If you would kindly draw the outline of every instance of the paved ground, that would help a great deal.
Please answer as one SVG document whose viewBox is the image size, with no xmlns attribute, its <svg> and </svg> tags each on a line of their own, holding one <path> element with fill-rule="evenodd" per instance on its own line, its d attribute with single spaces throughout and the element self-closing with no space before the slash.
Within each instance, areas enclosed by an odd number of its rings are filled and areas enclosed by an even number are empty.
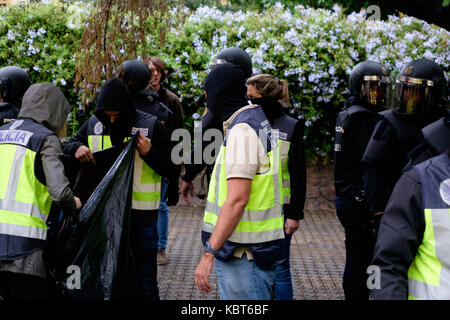
<svg viewBox="0 0 450 320">
<path fill-rule="evenodd" d="M 300 221 L 300 227 L 292 239 L 291 250 L 291 271 L 294 289 L 294 300 L 335 300 L 344 299 L 341 284 L 345 258 L 344 237 L 343 230 L 334 213 L 321 211 L 306 211 L 304 220 Z M 207 295 L 200 292 L 195 286 L 193 274 L 202 252 L 201 233 L 201 224 L 203 216 L 204 206 L 198 205 L 179 205 L 175 207 L 171 207 L 171 211 L 167 252 L 169 257 L 169 263 L 159 268 L 158 277 L 161 300 L 210 300 L 219 299 L 215 271 L 211 276 L 211 280 L 216 289 Z"/>
</svg>

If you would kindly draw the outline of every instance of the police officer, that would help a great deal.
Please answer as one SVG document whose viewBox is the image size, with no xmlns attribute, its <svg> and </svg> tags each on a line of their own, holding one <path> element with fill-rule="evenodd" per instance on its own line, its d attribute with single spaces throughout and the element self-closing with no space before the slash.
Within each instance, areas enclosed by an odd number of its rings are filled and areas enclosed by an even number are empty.
<svg viewBox="0 0 450 320">
<path fill-rule="evenodd" d="M 234 47 L 230 47 L 225 49 L 224 49 L 217 55 L 213 61 L 213 67 L 220 64 L 227 63 L 231 63 L 238 66 L 243 72 L 246 79 L 250 77 L 253 73 L 252 68 L 252 62 L 250 57 L 246 51 L 240 48 Z"/>
<path fill-rule="evenodd" d="M 242 96 L 237 96 L 236 92 L 240 92 L 241 83 L 236 84 L 230 83 L 229 86 L 222 86 L 219 79 L 217 82 L 210 85 L 216 87 L 216 89 L 210 88 L 209 92 L 206 96 L 208 106 L 206 112 L 202 118 L 202 136 L 205 131 L 211 128 L 215 128 L 223 132 L 223 128 L 222 124 L 230 115 L 236 111 L 236 107 L 242 106 L 245 101 L 245 91 Z M 248 53 L 244 49 L 233 47 L 222 50 L 213 60 L 212 67 L 213 69 L 223 64 L 231 64 L 237 67 L 243 73 L 242 82 L 252 75 L 252 62 Z M 189 203 L 188 194 L 193 195 L 193 186 L 192 182 L 199 173 L 203 171 L 206 165 L 202 158 L 202 163 L 194 163 L 194 156 L 198 151 L 202 154 L 209 142 L 205 141 L 198 145 L 199 150 L 193 148 L 191 154 L 191 164 L 185 164 L 186 171 L 182 176 L 182 184 L 180 190 L 183 199 Z M 214 101 L 218 100 L 220 95 L 222 105 L 211 110 L 208 105 L 214 105 Z"/>
<path fill-rule="evenodd" d="M 17 118 L 22 102 L 23 95 L 30 85 L 30 80 L 28 74 L 20 68 L 15 66 L 8 66 L 0 69 L 0 126 L 9 122 Z"/>
<path fill-rule="evenodd" d="M 157 284 L 157 267 L 156 263 L 157 241 L 157 232 L 156 225 L 161 195 L 161 176 L 172 178 L 179 176 L 179 170 L 171 161 L 169 136 L 164 126 L 156 117 L 136 109 L 125 85 L 116 77 L 105 82 L 99 93 L 95 113 L 82 126 L 76 134 L 65 146 L 64 152 L 75 157 L 82 162 L 94 161 L 93 153 L 110 147 L 120 145 L 138 131 L 134 170 L 133 197 L 130 224 L 131 249 L 134 257 L 135 265 L 134 272 L 138 282 L 138 298 L 149 300 L 159 300 L 159 294 Z"/>
<path fill-rule="evenodd" d="M 163 103 L 159 99 L 159 95 L 151 87 L 152 74 L 148 65 L 141 61 L 137 60 L 129 60 L 122 63 L 123 71 L 122 80 L 127 86 L 131 94 L 136 109 L 155 116 L 163 123 L 167 130 L 170 138 L 176 127 L 176 121 L 174 113 Z M 165 242 L 164 247 L 160 244 L 164 241 L 167 242 L 167 238 L 169 222 L 169 209 L 167 204 L 169 195 L 169 186 L 176 191 L 170 193 L 171 203 L 176 203 L 178 200 L 178 177 L 174 177 L 170 182 L 168 178 L 163 177 L 161 187 L 161 200 L 158 212 L 158 220 L 157 224 L 158 234 L 158 249 L 157 258 L 158 264 L 166 264 L 168 261 L 165 251 Z M 175 144 L 170 142 L 171 150 Z"/>
<path fill-rule="evenodd" d="M 236 105 L 233 113 L 225 118 L 224 128 L 226 135 L 213 170 L 203 222 L 202 235 L 205 250 L 195 271 L 195 283 L 200 290 L 208 292 L 212 289 L 209 278 L 213 265 L 216 269 L 221 299 L 244 300 L 270 299 L 272 295 L 272 286 L 275 273 L 275 267 L 285 260 L 282 250 L 284 243 L 284 226 L 281 195 L 281 161 L 278 153 L 277 140 L 271 133 L 272 128 L 262 108 L 257 105 L 247 105 L 245 98 L 240 106 Z M 246 89 L 243 72 L 231 63 L 225 63 L 214 68 L 208 75 L 205 82 L 208 100 L 208 106 L 212 112 L 221 112 L 223 93 L 229 92 L 239 99 L 246 94 Z"/>
<path fill-rule="evenodd" d="M 403 174 L 395 186 L 381 221 L 372 264 L 379 267 L 381 272 L 380 285 L 373 290 L 373 299 L 394 300 L 418 299 L 445 300 L 450 299 L 450 256 L 447 251 L 450 246 L 450 148 L 447 151 L 436 157 L 431 158 L 421 163 Z"/>
<path fill-rule="evenodd" d="M 368 299 L 369 291 L 366 285 L 367 274 L 366 270 L 372 257 L 373 244 L 372 235 L 369 224 L 369 214 L 361 181 L 362 171 L 361 160 L 375 125 L 381 117 L 376 113 L 382 110 L 387 104 L 389 84 L 389 76 L 387 71 L 381 64 L 371 61 L 365 61 L 356 65 L 352 71 L 349 78 L 350 96 L 344 104 L 344 110 L 339 113 L 336 123 L 334 163 L 334 176 L 336 196 L 336 205 L 337 215 L 345 231 L 346 261 L 343 278 L 343 287 L 346 300 Z"/>
<path fill-rule="evenodd" d="M 67 215 L 74 216 L 76 208 L 81 208 L 80 200 L 75 197 L 69 186 L 60 157 L 62 152 L 60 140 L 57 135 L 65 123 L 66 118 L 71 109 L 69 104 L 60 90 L 53 83 L 39 83 L 31 86 L 25 93 L 18 120 L 0 127 L 0 213 L 0 300 L 31 299 L 45 299 L 50 297 L 44 253 L 47 239 L 47 225 L 52 203 L 56 204 Z"/>
<path fill-rule="evenodd" d="M 362 160 L 364 169 L 363 176 L 363 185 L 371 212 L 375 217 L 377 225 L 389 199 L 390 195 L 404 168 L 408 161 L 408 153 L 414 149 L 423 139 L 422 128 L 444 116 L 447 112 L 442 105 L 442 100 L 447 85 L 442 68 L 432 60 L 425 59 L 413 60 L 404 66 L 398 75 L 395 87 L 392 109 L 382 112 L 383 119 L 378 122 L 366 149 Z"/>
<path fill-rule="evenodd" d="M 292 279 L 290 269 L 290 263 L 289 259 L 292 234 L 298 230 L 299 226 L 299 220 L 303 219 L 304 215 L 303 211 L 306 193 L 306 168 L 303 142 L 304 128 L 304 122 L 291 117 L 287 114 L 283 112 L 282 102 L 289 102 L 288 85 L 284 80 L 280 80 L 269 74 L 259 74 L 247 79 L 247 95 L 252 104 L 260 105 L 269 122 L 278 138 L 278 145 L 281 161 L 281 197 L 283 205 L 285 239 L 284 241 L 283 252 L 286 257 L 285 262 L 276 266 L 275 270 L 274 287 L 274 298 L 277 300 L 292 300 L 293 296 Z"/>
</svg>

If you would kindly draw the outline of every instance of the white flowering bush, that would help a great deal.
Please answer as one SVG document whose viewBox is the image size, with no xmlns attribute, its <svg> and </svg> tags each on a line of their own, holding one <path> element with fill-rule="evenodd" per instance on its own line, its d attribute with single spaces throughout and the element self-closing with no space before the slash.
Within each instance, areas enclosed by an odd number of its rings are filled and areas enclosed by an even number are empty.
<svg viewBox="0 0 450 320">
<path fill-rule="evenodd" d="M 336 6 L 331 10 L 309 8 L 299 5 L 292 11 L 278 4 L 261 12 L 224 12 L 208 7 L 201 7 L 192 13 L 185 8 L 186 20 L 181 28 L 175 28 L 175 23 L 165 26 L 170 30 L 163 46 L 159 44 L 158 39 L 147 37 L 147 47 L 152 48 L 145 54 L 159 56 L 167 65 L 170 71 L 169 88 L 181 97 L 186 116 L 186 127 L 191 128 L 194 120 L 199 119 L 205 105 L 203 97 L 202 86 L 209 69 L 212 58 L 224 48 L 234 46 L 244 48 L 252 57 L 254 73 L 269 73 L 288 81 L 293 115 L 305 121 L 305 139 L 307 158 L 312 161 L 328 162 L 332 157 L 333 131 L 336 115 L 342 106 L 344 99 L 341 93 L 347 89 L 348 76 L 352 68 L 359 62 L 370 59 L 381 63 L 395 76 L 405 62 L 423 57 L 432 59 L 442 66 L 448 79 L 450 72 L 450 32 L 415 18 L 390 16 L 387 21 L 367 20 L 365 11 L 345 15 L 340 7 Z M 81 32 L 73 24 L 73 13 L 63 13 L 56 4 L 45 7 L 38 4 L 19 10 L 10 7 L 0 8 L 0 65 L 17 64 L 30 71 L 33 81 L 53 79 L 62 88 L 69 88 L 73 82 L 73 58 Z M 79 119 L 81 112 L 77 109 L 78 97 L 73 97 L 74 111 Z M 78 25 L 82 25 L 84 14 L 78 14 Z M 47 12 L 48 20 L 36 17 Z M 90 9 L 84 5 L 77 12 Z"/>
<path fill-rule="evenodd" d="M 361 61 L 370 60 L 380 62 L 389 70 L 394 78 L 404 64 L 412 60 L 424 57 L 432 59 L 442 66 L 448 79 L 450 72 L 450 32 L 415 18 L 405 16 L 401 18 L 392 16 L 386 21 L 375 21 L 366 19 L 366 11 L 345 15 L 340 6 L 334 6 L 332 10 L 308 8 L 298 4 L 292 12 L 279 4 L 260 13 L 252 12 L 225 12 L 209 7 L 201 7 L 188 15 L 183 30 L 172 30 L 168 43 L 160 50 L 151 53 L 162 57 L 173 71 L 170 78 L 170 86 L 183 100 L 187 115 L 199 116 L 204 106 L 197 103 L 202 95 L 202 84 L 209 69 L 209 61 L 225 47 L 236 46 L 245 49 L 252 57 L 254 73 L 269 73 L 288 81 L 293 115 L 305 121 L 305 139 L 307 158 L 313 161 L 327 162 L 332 158 L 333 130 L 337 113 L 342 107 L 344 99 L 341 93 L 347 89 L 348 76 L 354 66 Z"/>
<path fill-rule="evenodd" d="M 30 76 L 32 83 L 43 82 L 53 82 L 61 89 L 74 109 L 73 114 L 78 116 L 79 110 L 82 106 L 76 91 L 73 86 L 74 80 L 75 54 L 83 31 L 82 26 L 83 17 L 89 14 L 90 6 L 81 3 L 68 6 L 55 1 L 46 0 L 41 3 L 34 2 L 27 5 L 19 4 L 0 7 L 0 67 L 8 65 L 15 65 L 24 69 Z M 72 123 L 76 129 L 78 125 L 77 117 L 73 117 Z"/>
</svg>

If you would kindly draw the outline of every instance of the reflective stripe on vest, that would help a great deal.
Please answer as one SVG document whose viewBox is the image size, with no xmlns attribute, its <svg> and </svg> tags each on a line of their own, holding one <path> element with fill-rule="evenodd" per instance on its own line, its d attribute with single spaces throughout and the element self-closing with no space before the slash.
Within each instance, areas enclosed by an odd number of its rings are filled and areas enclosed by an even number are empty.
<svg viewBox="0 0 450 320">
<path fill-rule="evenodd" d="M 36 153 L 26 147 L 10 144 L 0 145 L 1 162 L 0 171 L 0 233 L 3 234 L 46 240 L 47 232 L 47 227 L 46 223 L 50 209 L 52 201 L 46 186 L 39 182 L 34 173 L 34 166 Z"/>
<path fill-rule="evenodd" d="M 132 209 L 141 210 L 156 210 L 160 207 L 161 187 L 161 176 L 156 173 L 151 167 L 146 164 L 140 156 L 138 151 L 136 149 L 134 168 L 132 202 Z M 88 141 L 89 147 L 93 153 L 95 152 L 103 150 L 112 146 L 110 136 L 94 135 L 88 135 Z M 130 138 L 126 138 L 125 141 L 129 139 Z"/>
<path fill-rule="evenodd" d="M 290 180 L 290 176 L 288 168 L 288 155 L 290 147 L 291 142 L 279 139 L 279 149 L 278 151 L 281 158 L 281 175 L 282 187 L 280 191 L 282 196 L 283 204 L 289 204 L 291 195 Z"/>
<path fill-rule="evenodd" d="M 422 299 L 433 300 L 450 299 L 450 205 L 443 200 L 443 195 L 449 197 L 450 181 L 450 159 L 444 154 L 422 163 L 415 167 L 418 172 L 421 179 L 425 222 L 425 229 L 422 242 L 419 247 L 415 258 L 408 271 L 408 299 Z"/>
<path fill-rule="evenodd" d="M 279 153 L 281 157 L 281 175 L 280 180 L 283 186 L 280 188 L 283 202 L 283 204 L 289 204 L 291 196 L 290 181 L 290 176 L 288 168 L 288 155 L 295 128 L 297 126 L 298 120 L 295 119 L 284 113 L 283 113 L 276 122 L 272 126 L 274 132 L 274 136 L 278 138 L 279 149 Z"/>
<path fill-rule="evenodd" d="M 425 226 L 424 239 L 417 252 L 414 262 L 410 267 L 408 273 L 409 299 L 422 299 L 433 300 L 450 299 L 450 263 L 450 209 L 425 209 Z"/>
<path fill-rule="evenodd" d="M 277 149 L 268 153 L 270 164 L 270 168 L 267 173 L 255 175 L 254 179 L 252 180 L 249 199 L 242 216 L 237 226 L 231 235 L 228 240 L 237 243 L 247 244 L 252 243 L 261 243 L 284 238 L 283 228 L 284 224 L 281 205 L 279 185 L 278 166 L 279 162 L 273 159 L 279 159 Z M 227 196 L 227 183 L 225 167 L 225 155 L 226 147 L 222 146 L 217 159 L 211 178 L 204 218 L 203 231 L 212 233 L 216 224 L 222 206 Z"/>
</svg>

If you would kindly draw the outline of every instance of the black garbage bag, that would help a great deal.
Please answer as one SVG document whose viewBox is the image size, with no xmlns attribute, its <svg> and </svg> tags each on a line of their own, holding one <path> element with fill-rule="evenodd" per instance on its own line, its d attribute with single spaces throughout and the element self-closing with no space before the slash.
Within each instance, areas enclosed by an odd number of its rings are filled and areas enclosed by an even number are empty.
<svg viewBox="0 0 450 320">
<path fill-rule="evenodd" d="M 65 154 L 59 157 L 64 166 L 65 174 L 69 181 L 73 193 L 80 199 L 82 204 L 86 203 L 89 198 L 108 172 L 124 148 L 125 144 L 92 153 L 96 162 L 95 166 L 92 162 L 82 163 L 74 157 Z M 67 231 L 70 227 L 70 223 L 69 218 L 61 209 L 61 208 L 53 202 L 47 222 L 48 230 L 47 237 L 49 248 L 55 259 L 58 259 L 60 255 L 60 247 L 64 252 L 66 243 L 62 240 L 67 236 Z"/>
<path fill-rule="evenodd" d="M 120 155 L 126 145 L 124 144 L 93 153 L 96 162 L 95 166 L 92 162 L 84 163 L 78 172 L 74 181 L 72 188 L 75 195 L 81 199 L 82 205 L 86 203 L 97 187 L 104 178 Z"/>
<path fill-rule="evenodd" d="M 132 188 L 136 139 L 135 137 L 127 143 L 125 147 L 84 205 L 79 215 L 79 222 L 66 232 L 67 240 L 61 238 L 61 243 L 65 243 L 65 250 L 58 269 L 63 271 L 59 276 L 59 282 L 62 287 L 62 298 L 86 300 L 105 300 L 126 298 L 130 289 L 129 273 L 129 224 L 132 196 Z M 77 177 L 82 175 L 83 167 Z M 97 162 L 97 171 L 99 167 Z"/>
</svg>

